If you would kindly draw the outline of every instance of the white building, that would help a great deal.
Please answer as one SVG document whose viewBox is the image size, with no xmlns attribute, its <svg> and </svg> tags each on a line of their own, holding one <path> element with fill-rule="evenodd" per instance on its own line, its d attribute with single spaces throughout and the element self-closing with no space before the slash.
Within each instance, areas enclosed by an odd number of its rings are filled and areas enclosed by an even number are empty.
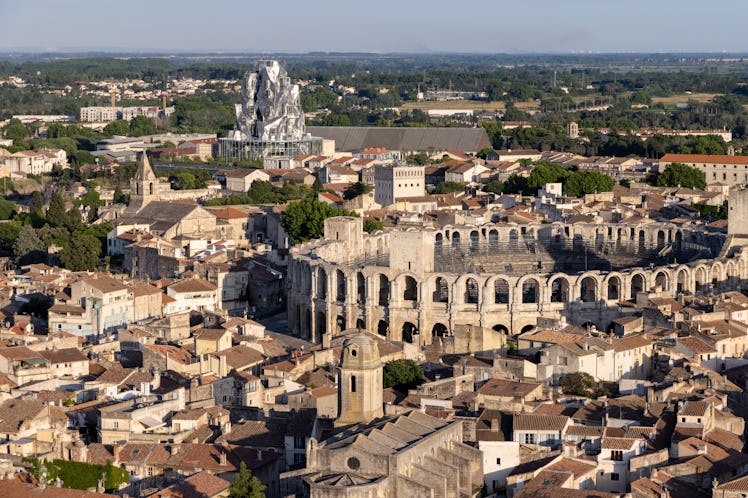
<svg viewBox="0 0 748 498">
<path fill-rule="evenodd" d="M 375 202 L 383 206 L 388 206 L 403 198 L 418 197 L 425 195 L 425 168 L 422 166 L 409 166 L 376 166 L 374 172 Z"/>
</svg>

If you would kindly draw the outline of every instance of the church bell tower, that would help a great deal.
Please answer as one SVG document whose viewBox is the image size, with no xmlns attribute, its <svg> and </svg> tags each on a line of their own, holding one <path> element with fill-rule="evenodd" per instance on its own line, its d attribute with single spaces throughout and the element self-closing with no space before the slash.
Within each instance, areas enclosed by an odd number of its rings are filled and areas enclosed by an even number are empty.
<svg viewBox="0 0 748 498">
<path fill-rule="evenodd" d="M 346 340 L 343 344 L 339 374 L 339 415 L 334 425 L 341 426 L 359 423 L 366 423 L 383 416 L 383 368 L 376 342 L 365 334 L 360 334 Z"/>
<path fill-rule="evenodd" d="M 152 168 L 145 152 L 142 152 L 138 159 L 137 170 L 130 183 L 131 190 L 130 201 L 127 211 L 134 214 L 140 211 L 150 202 L 160 200 L 160 183 Z"/>
</svg>

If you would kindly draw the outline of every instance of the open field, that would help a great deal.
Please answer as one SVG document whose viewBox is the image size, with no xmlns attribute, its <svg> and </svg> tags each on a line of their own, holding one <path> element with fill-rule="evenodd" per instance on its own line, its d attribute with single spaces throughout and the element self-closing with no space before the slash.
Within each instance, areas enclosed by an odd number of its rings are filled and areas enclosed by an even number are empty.
<svg viewBox="0 0 748 498">
<path fill-rule="evenodd" d="M 665 105 L 674 105 L 678 103 L 684 103 L 690 100 L 702 103 L 709 102 L 716 96 L 722 95 L 717 93 L 697 93 L 687 94 L 683 94 L 666 97 L 652 97 L 652 103 L 661 103 Z"/>
</svg>

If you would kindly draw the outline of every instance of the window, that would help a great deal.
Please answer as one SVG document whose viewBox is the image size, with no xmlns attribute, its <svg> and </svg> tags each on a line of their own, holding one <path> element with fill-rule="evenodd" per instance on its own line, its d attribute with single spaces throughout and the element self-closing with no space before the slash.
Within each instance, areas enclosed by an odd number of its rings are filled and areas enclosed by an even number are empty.
<svg viewBox="0 0 748 498">
<path fill-rule="evenodd" d="M 496 458 L 496 465 L 501 465 L 501 460 L 500 458 Z"/>
<path fill-rule="evenodd" d="M 621 450 L 612 450 L 611 453 L 611 460 L 619 461 L 623 461 L 623 451 Z"/>
<path fill-rule="evenodd" d="M 306 455 L 302 453 L 294 453 L 293 458 L 294 464 L 305 464 L 306 462 Z"/>
<path fill-rule="evenodd" d="M 535 434 L 527 433 L 524 435 L 525 444 L 535 444 Z"/>
<path fill-rule="evenodd" d="M 114 429 L 118 429 L 118 421 L 114 421 L 113 423 L 113 427 Z"/>
<path fill-rule="evenodd" d="M 304 449 L 305 447 L 305 437 L 301 436 L 295 436 L 294 439 L 294 448 L 297 449 Z"/>
<path fill-rule="evenodd" d="M 620 478 L 618 473 L 611 473 L 611 480 L 614 481 L 618 481 L 619 479 Z"/>
<path fill-rule="evenodd" d="M 356 392 L 356 376 L 351 376 L 351 387 L 350 385 L 351 392 Z"/>
</svg>

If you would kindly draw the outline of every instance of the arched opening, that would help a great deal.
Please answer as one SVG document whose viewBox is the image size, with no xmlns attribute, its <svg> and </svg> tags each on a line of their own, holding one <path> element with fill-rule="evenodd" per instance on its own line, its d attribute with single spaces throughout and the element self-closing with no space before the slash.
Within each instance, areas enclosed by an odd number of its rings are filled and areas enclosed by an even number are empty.
<svg viewBox="0 0 748 498">
<path fill-rule="evenodd" d="M 568 301 L 569 291 L 569 286 L 568 281 L 564 278 L 556 278 L 551 284 L 551 302 L 558 303 L 564 303 Z"/>
<path fill-rule="evenodd" d="M 317 275 L 317 298 L 322 299 L 326 299 L 327 295 L 327 276 L 326 272 L 323 268 L 319 268 Z"/>
<path fill-rule="evenodd" d="M 149 185 L 149 195 L 154 195 L 154 186 L 152 182 L 150 182 Z"/>
<path fill-rule="evenodd" d="M 402 327 L 402 334 L 401 334 L 403 342 L 414 343 L 414 336 L 418 335 L 417 329 L 415 325 L 409 322 L 405 322 Z"/>
<path fill-rule="evenodd" d="M 307 309 L 304 314 L 305 318 L 305 322 L 303 325 L 303 333 L 305 338 L 311 339 L 313 319 L 311 310 Z"/>
<path fill-rule="evenodd" d="M 665 233 L 661 230 L 660 229 L 657 233 L 657 248 L 661 248 L 665 246 L 666 242 L 666 237 Z"/>
<path fill-rule="evenodd" d="M 471 231 L 469 236 L 470 242 L 470 250 L 474 253 L 478 251 L 479 245 L 479 234 L 478 232 L 474 230 L 475 231 Z"/>
<path fill-rule="evenodd" d="M 384 275 L 380 274 L 379 279 L 379 289 L 378 302 L 380 306 L 387 306 L 389 303 L 389 282 L 388 278 Z"/>
<path fill-rule="evenodd" d="M 433 295 L 433 302 L 447 303 L 449 299 L 449 288 L 447 280 L 442 277 L 437 277 L 435 281 L 435 287 Z"/>
<path fill-rule="evenodd" d="M 337 286 L 336 293 L 336 300 L 340 302 L 344 302 L 346 298 L 346 278 L 344 274 L 341 270 L 336 270 L 336 282 Z"/>
<path fill-rule="evenodd" d="M 494 294 L 495 298 L 494 303 L 497 304 L 509 304 L 509 283 L 504 279 L 499 278 L 494 281 Z"/>
<path fill-rule="evenodd" d="M 524 304 L 539 303 L 539 286 L 537 281 L 533 279 L 528 279 L 523 283 L 522 290 L 522 303 Z"/>
<path fill-rule="evenodd" d="M 342 332 L 345 328 L 345 320 L 343 316 L 339 314 L 336 318 L 336 329 L 338 333 Z"/>
<path fill-rule="evenodd" d="M 440 323 L 437 323 L 433 326 L 432 331 L 432 337 L 445 337 L 449 335 L 448 329 L 445 325 Z"/>
<path fill-rule="evenodd" d="M 452 247 L 455 248 L 459 248 L 461 242 L 460 237 L 460 233 L 455 231 L 452 235 Z"/>
<path fill-rule="evenodd" d="M 681 293 L 688 291 L 688 272 L 684 269 L 678 272 L 677 277 L 676 292 Z"/>
<path fill-rule="evenodd" d="M 695 275 L 695 287 L 697 292 L 703 291 L 708 283 L 706 271 L 703 267 L 699 267 L 701 268 L 697 268 Z"/>
<path fill-rule="evenodd" d="M 632 277 L 631 282 L 631 298 L 635 300 L 636 296 L 639 292 L 643 292 L 645 289 L 645 283 L 644 278 L 641 274 L 637 274 Z"/>
<path fill-rule="evenodd" d="M 488 238 L 489 246 L 494 249 L 498 247 L 499 240 L 499 236 L 498 231 L 494 229 L 494 230 L 489 231 Z"/>
<path fill-rule="evenodd" d="M 358 271 L 357 276 L 357 302 L 360 304 L 365 304 L 366 298 L 366 281 L 364 275 Z"/>
<path fill-rule="evenodd" d="M 466 286 L 464 302 L 467 304 L 478 304 L 479 297 L 479 293 L 478 284 L 476 280 L 472 278 L 468 278 L 466 282 Z"/>
<path fill-rule="evenodd" d="M 638 244 L 638 249 L 641 253 L 642 252 L 646 249 L 645 242 L 645 233 L 643 230 L 639 231 Z"/>
<path fill-rule="evenodd" d="M 387 322 L 383 320 L 378 321 L 377 330 L 378 335 L 385 336 L 389 335 L 388 334 L 389 327 Z"/>
<path fill-rule="evenodd" d="M 511 246 L 512 245 L 516 245 L 518 241 L 518 233 L 516 229 L 512 229 L 509 233 L 509 238 Z"/>
<path fill-rule="evenodd" d="M 527 325 L 521 328 L 520 334 L 523 334 L 532 331 L 535 327 L 534 325 Z"/>
<path fill-rule="evenodd" d="M 365 320 L 362 318 L 358 318 L 356 322 L 356 328 L 361 330 L 365 330 L 366 329 Z"/>
<path fill-rule="evenodd" d="M 492 330 L 505 335 L 509 335 L 509 331 L 507 327 L 505 325 L 501 324 L 497 324 L 492 327 Z"/>
<path fill-rule="evenodd" d="M 681 251 L 682 247 L 682 241 L 683 237 L 682 232 L 678 231 L 675 234 L 675 250 L 677 251 Z"/>
<path fill-rule="evenodd" d="M 406 275 L 404 282 L 405 286 L 403 294 L 403 299 L 406 301 L 416 301 L 418 297 L 418 288 L 416 280 L 412 277 Z"/>
<path fill-rule="evenodd" d="M 324 312 L 318 311 L 316 314 L 316 329 L 319 339 L 327 332 L 326 327 L 326 317 Z"/>
<path fill-rule="evenodd" d="M 592 302 L 596 301 L 597 297 L 596 281 L 591 277 L 586 277 L 581 281 L 580 288 L 580 300 L 583 302 Z"/>
<path fill-rule="evenodd" d="M 586 321 L 580 326 L 583 328 L 590 331 L 594 331 L 597 330 L 597 326 L 594 322 L 590 321 Z"/>
<path fill-rule="evenodd" d="M 655 277 L 655 287 L 659 288 L 663 291 L 667 291 L 668 289 L 668 282 L 667 275 L 663 272 L 658 272 Z"/>
<path fill-rule="evenodd" d="M 616 301 L 620 299 L 620 279 L 617 277 L 611 277 L 608 281 L 608 285 L 607 292 L 608 296 L 607 299 L 610 300 L 616 300 Z"/>
<path fill-rule="evenodd" d="M 443 238 L 444 240 L 443 234 L 439 233 L 437 233 L 435 237 L 435 252 L 438 256 L 442 254 L 443 244 Z"/>
</svg>

